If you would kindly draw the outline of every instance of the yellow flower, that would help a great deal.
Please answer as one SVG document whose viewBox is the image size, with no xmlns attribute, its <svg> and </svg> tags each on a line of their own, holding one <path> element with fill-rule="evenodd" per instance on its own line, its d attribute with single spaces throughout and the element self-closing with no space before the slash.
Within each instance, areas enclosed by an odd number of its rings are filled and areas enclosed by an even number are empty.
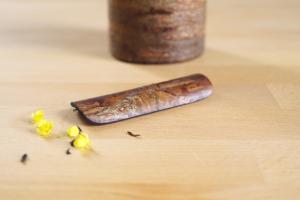
<svg viewBox="0 0 300 200">
<path fill-rule="evenodd" d="M 79 135 L 81 131 L 79 127 L 77 126 L 71 126 L 67 131 L 67 133 L 68 137 L 73 138 L 75 138 Z"/>
<path fill-rule="evenodd" d="M 83 133 L 80 133 L 77 137 L 72 143 L 75 148 L 80 149 L 88 149 L 90 147 L 91 143 L 91 142 L 87 134 Z"/>
<path fill-rule="evenodd" d="M 53 128 L 53 123 L 49 121 L 43 119 L 43 120 L 40 121 L 37 125 L 37 129 L 36 129 L 39 135 L 44 137 L 48 137 L 51 133 Z"/>
<path fill-rule="evenodd" d="M 42 120 L 44 119 L 44 111 L 42 110 L 39 110 L 35 111 L 35 112 L 31 114 L 32 119 L 35 124 L 37 124 Z"/>
</svg>

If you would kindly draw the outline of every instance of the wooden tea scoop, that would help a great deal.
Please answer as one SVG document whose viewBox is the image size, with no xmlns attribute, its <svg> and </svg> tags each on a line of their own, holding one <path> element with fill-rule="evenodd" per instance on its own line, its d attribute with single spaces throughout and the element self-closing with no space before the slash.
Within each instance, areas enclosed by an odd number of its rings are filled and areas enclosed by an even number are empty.
<svg viewBox="0 0 300 200">
<path fill-rule="evenodd" d="M 168 81 L 141 87 L 121 92 L 80 101 L 72 102 L 71 105 L 90 123 L 98 125 L 106 124 L 116 122 L 127 119 L 175 107 L 195 102 L 206 98 L 212 94 L 212 85 L 208 78 L 201 74 L 196 74 L 188 76 Z"/>
</svg>

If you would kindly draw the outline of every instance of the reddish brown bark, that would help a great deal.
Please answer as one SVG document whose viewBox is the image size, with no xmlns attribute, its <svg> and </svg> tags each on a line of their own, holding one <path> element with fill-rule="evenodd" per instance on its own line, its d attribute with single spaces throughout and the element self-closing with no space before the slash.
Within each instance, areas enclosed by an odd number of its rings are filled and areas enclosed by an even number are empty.
<svg viewBox="0 0 300 200">
<path fill-rule="evenodd" d="M 180 78 L 168 81 L 150 85 L 113 94 L 98 97 L 71 103 L 88 122 L 100 125 L 119 121 L 162 110 L 191 103 L 206 98 L 212 94 L 212 83 L 203 75 L 199 74 L 195 74 L 190 76 Z"/>
<path fill-rule="evenodd" d="M 202 54 L 204 47 L 205 6 L 205 0 L 110 0 L 110 27 L 111 49 L 113 55 L 117 58 L 121 60 L 138 63 L 169 63 L 182 61 L 197 57 Z"/>
</svg>

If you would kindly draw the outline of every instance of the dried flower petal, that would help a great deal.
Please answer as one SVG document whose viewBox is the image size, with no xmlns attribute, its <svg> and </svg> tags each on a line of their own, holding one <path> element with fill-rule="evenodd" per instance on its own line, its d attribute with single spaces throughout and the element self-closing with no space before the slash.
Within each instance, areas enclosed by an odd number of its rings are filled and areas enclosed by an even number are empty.
<svg viewBox="0 0 300 200">
<path fill-rule="evenodd" d="M 71 138 L 75 138 L 80 134 L 80 130 L 78 126 L 71 126 L 67 131 L 68 138 L 69 137 Z"/>
<path fill-rule="evenodd" d="M 31 114 L 32 119 L 35 124 L 37 124 L 42 120 L 44 119 L 44 111 L 42 110 L 39 110 L 35 111 L 35 112 Z"/>
<path fill-rule="evenodd" d="M 37 129 L 36 129 L 39 135 L 44 137 L 48 137 L 51 133 L 53 128 L 53 123 L 49 121 L 43 119 L 43 120 L 40 121 L 37 126 Z"/>
<path fill-rule="evenodd" d="M 78 149 L 88 149 L 90 147 L 91 143 L 91 142 L 87 134 L 83 133 L 80 133 L 77 137 L 73 142 L 73 146 Z"/>
</svg>

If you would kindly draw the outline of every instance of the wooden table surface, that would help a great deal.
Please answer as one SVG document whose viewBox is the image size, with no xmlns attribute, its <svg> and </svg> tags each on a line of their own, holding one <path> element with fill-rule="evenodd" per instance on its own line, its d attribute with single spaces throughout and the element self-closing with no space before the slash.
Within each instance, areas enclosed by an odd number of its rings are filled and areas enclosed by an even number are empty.
<svg viewBox="0 0 300 200">
<path fill-rule="evenodd" d="M 119 62 L 111 57 L 108 50 L 107 23 L 107 0 L 58 0 L 0 0 L 0 14 L 0 92 L 0 123 L 1 129 L 0 152 L 0 199 L 6 200 L 91 199 L 141 199 L 204 200 L 261 199 L 288 200 L 300 198 L 300 6 L 299 0 L 208 0 L 207 38 L 206 52 L 203 57 L 184 63 L 167 65 L 147 66 Z M 215 87 L 213 96 L 202 102 L 110 125 L 95 127 L 84 124 L 70 106 L 69 102 L 175 78 L 193 73 L 202 73 L 210 77 Z M 30 112 L 43 107 L 48 118 L 55 123 L 55 136 L 63 135 L 69 125 L 78 124 L 90 135 L 95 153 L 83 154 L 73 149 L 70 156 L 64 154 L 69 145 L 66 137 L 44 140 L 36 135 L 30 120 Z M 30 156 L 26 166 L 18 161 L 24 152 Z M 143 135 L 140 139 L 129 137 L 126 130 Z"/>
</svg>

